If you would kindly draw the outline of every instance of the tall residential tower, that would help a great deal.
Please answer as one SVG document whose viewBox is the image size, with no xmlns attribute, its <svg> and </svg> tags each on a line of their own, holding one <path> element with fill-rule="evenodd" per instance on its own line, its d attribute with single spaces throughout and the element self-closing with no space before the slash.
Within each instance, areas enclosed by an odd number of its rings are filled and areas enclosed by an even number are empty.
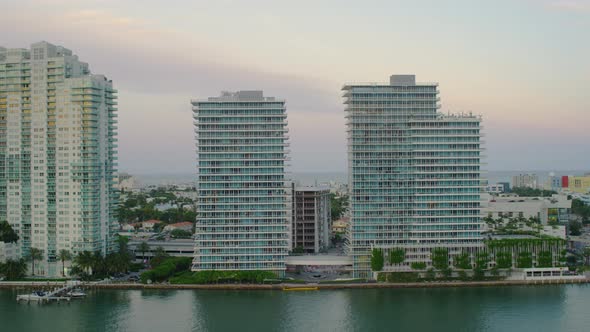
<svg viewBox="0 0 590 332">
<path fill-rule="evenodd" d="M 385 270 L 409 269 L 411 262 L 423 262 L 430 264 L 431 249 L 446 248 L 452 252 L 476 250 L 482 243 L 482 229 L 480 199 L 481 184 L 480 169 L 481 147 L 480 118 L 472 115 L 444 115 L 437 112 L 439 106 L 438 87 L 437 83 L 415 83 L 415 75 L 392 75 L 389 83 L 357 84 L 348 84 L 343 87 L 347 122 L 349 175 L 351 220 L 348 246 L 349 254 L 353 256 L 354 274 L 358 277 L 370 277 L 370 252 L 372 248 L 380 248 L 387 255 L 390 249 L 399 248 L 405 251 L 405 262 L 396 266 L 385 265 Z"/>
<path fill-rule="evenodd" d="M 107 252 L 111 250 L 117 224 L 114 212 L 117 202 L 117 193 L 113 186 L 116 169 L 116 95 L 111 82 L 101 75 L 92 75 L 86 63 L 82 62 L 69 49 L 44 42 L 32 44 L 31 49 L 10 49 L 0 48 L 0 219 L 6 219 L 19 235 L 21 255 L 26 256 L 32 247 L 43 250 L 43 261 L 36 266 L 35 274 L 56 275 L 62 271 L 57 262 L 57 253 L 64 248 L 74 254 L 85 250 Z"/>
<path fill-rule="evenodd" d="M 192 101 L 196 131 L 198 163 L 198 193 L 193 270 L 271 270 L 282 276 L 285 269 L 284 261 L 290 248 L 292 196 L 290 186 L 285 176 L 285 169 L 288 158 L 287 127 L 285 101 L 271 97 L 264 97 L 262 91 L 239 91 L 234 93 L 224 92 L 218 97 Z"/>
</svg>

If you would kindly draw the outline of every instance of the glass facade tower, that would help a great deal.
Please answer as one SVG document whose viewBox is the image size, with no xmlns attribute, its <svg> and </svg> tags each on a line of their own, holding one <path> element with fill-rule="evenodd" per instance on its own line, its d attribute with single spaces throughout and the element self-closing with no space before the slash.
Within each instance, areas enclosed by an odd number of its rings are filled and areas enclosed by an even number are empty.
<svg viewBox="0 0 590 332">
<path fill-rule="evenodd" d="M 10 49 L 0 48 L 0 219 L 8 221 L 19 235 L 20 256 L 26 256 L 31 247 L 43 250 L 44 259 L 36 265 L 35 275 L 57 275 L 61 273 L 61 267 L 57 261 L 57 253 L 63 249 L 75 254 L 84 250 L 106 253 L 113 249 L 113 238 L 118 227 L 115 211 L 118 201 L 118 193 L 114 187 L 114 180 L 116 176 L 116 137 L 117 133 L 116 94 L 111 81 L 100 75 L 92 75 L 86 63 L 82 62 L 68 49 L 45 42 L 32 44 L 31 49 Z"/>
<path fill-rule="evenodd" d="M 370 252 L 372 248 L 381 248 L 386 254 L 390 248 L 403 248 L 407 254 L 405 262 L 394 267 L 386 264 L 385 270 L 409 269 L 412 262 L 423 262 L 430 264 L 431 250 L 435 248 L 448 248 L 451 254 L 461 251 L 477 250 L 482 244 L 482 231 L 480 193 L 482 189 L 480 162 L 482 148 L 480 118 L 469 114 L 446 115 L 436 112 L 439 108 L 438 85 L 434 83 L 416 83 L 414 75 L 392 75 L 389 83 L 348 84 L 343 87 L 347 122 L 348 156 L 351 220 L 348 236 L 348 250 L 353 259 L 354 275 L 358 277 L 371 277 Z"/>
<path fill-rule="evenodd" d="M 285 259 L 290 249 L 292 198 L 291 190 L 285 176 L 287 158 L 287 126 L 285 102 L 271 97 L 264 97 L 262 91 L 239 91 L 234 93 L 225 92 L 218 97 L 192 101 L 194 115 L 198 161 L 198 192 L 194 258 L 192 267 L 193 271 L 210 270 L 269 270 L 283 276 L 285 268 Z"/>
</svg>

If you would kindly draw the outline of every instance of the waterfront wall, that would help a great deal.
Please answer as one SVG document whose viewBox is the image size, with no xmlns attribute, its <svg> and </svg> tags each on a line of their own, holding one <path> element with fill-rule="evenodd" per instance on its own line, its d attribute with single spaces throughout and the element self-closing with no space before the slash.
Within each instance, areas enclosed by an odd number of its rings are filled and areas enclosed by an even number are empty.
<svg viewBox="0 0 590 332">
<path fill-rule="evenodd" d="M 122 290 L 129 289 L 177 290 L 282 290 L 285 288 L 316 288 L 320 290 L 343 289 L 408 288 L 437 288 L 460 287 L 483 287 L 516 286 L 553 285 L 576 284 L 585 284 L 590 283 L 590 279 L 586 278 L 582 279 L 537 280 L 515 280 L 493 281 L 481 281 L 465 282 L 461 281 L 443 282 L 394 283 L 353 283 L 347 284 L 343 283 L 333 284 L 275 284 L 271 285 L 249 284 L 209 284 L 205 285 L 187 284 L 152 284 L 128 283 L 120 283 L 82 284 L 81 287 L 89 289 L 118 289 Z M 0 289 L 26 289 L 51 288 L 64 285 L 64 282 L 0 282 Z"/>
</svg>

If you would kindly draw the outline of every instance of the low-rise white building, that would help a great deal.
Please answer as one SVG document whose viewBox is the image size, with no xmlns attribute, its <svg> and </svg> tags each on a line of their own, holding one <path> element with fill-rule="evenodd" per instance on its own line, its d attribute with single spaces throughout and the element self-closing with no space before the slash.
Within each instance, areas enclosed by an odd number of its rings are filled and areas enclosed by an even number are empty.
<svg viewBox="0 0 590 332">
<path fill-rule="evenodd" d="M 553 222 L 568 223 L 572 202 L 567 195 L 561 194 L 555 194 L 550 197 L 521 197 L 514 194 L 502 194 L 498 196 L 482 195 L 484 198 L 482 205 L 484 215 L 495 219 L 500 218 L 508 219 L 511 218 L 538 218 L 541 224 L 546 225 Z"/>
<path fill-rule="evenodd" d="M 492 194 L 499 194 L 505 192 L 505 186 L 506 185 L 497 183 L 495 184 L 488 184 L 484 189 L 485 192 Z"/>
<path fill-rule="evenodd" d="M 147 221 L 143 221 L 141 224 L 142 229 L 145 230 L 149 231 L 153 230 L 154 226 L 163 222 L 156 220 L 149 220 Z"/>
</svg>

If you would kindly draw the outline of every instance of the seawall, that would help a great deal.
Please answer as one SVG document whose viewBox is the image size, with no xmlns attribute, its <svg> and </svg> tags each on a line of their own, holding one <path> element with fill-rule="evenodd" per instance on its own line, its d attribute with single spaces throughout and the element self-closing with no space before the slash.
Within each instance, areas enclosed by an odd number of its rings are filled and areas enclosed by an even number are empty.
<svg viewBox="0 0 590 332">
<path fill-rule="evenodd" d="M 151 284 L 129 283 L 92 283 L 80 284 L 81 287 L 89 289 L 142 289 L 165 290 L 275 290 L 282 290 L 285 288 L 295 289 L 300 288 L 316 288 L 320 290 L 347 289 L 374 289 L 397 288 L 439 288 L 462 287 L 485 287 L 518 286 L 553 285 L 576 284 L 586 284 L 590 283 L 590 279 L 560 279 L 558 280 L 516 280 L 494 281 L 478 281 L 464 282 L 460 281 L 446 282 L 393 283 L 350 283 L 318 284 L 274 284 L 270 285 L 250 284 L 209 284 L 205 285 L 187 284 Z M 26 289 L 49 288 L 63 285 L 65 282 L 0 282 L 0 289 Z"/>
</svg>

